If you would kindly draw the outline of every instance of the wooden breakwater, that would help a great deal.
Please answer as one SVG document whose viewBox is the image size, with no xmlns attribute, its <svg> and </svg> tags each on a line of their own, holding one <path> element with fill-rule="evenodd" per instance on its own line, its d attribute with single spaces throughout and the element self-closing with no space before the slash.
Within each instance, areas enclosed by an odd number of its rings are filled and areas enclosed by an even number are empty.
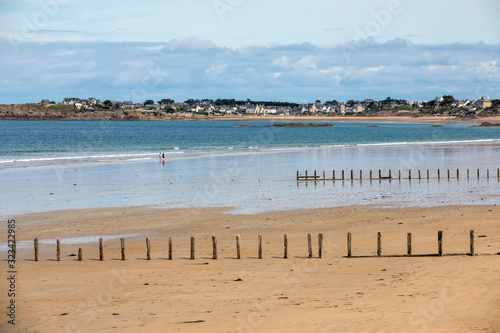
<svg viewBox="0 0 500 333">
<path fill-rule="evenodd" d="M 382 232 L 376 233 L 376 255 L 369 255 L 361 253 L 353 254 L 353 245 L 354 238 L 351 232 L 347 232 L 347 252 L 344 258 L 395 257 L 412 257 L 416 256 L 420 257 L 464 255 L 470 256 L 500 254 L 500 252 L 494 253 L 486 253 L 478 254 L 475 250 L 475 235 L 474 230 L 470 230 L 469 235 L 469 246 L 468 250 L 460 253 L 444 253 L 444 235 L 442 230 L 437 232 L 436 252 L 424 254 L 413 254 L 413 240 L 412 233 L 407 233 L 406 238 L 406 253 L 383 255 L 382 246 Z M 297 249 L 298 258 L 324 258 L 324 236 L 322 232 L 317 235 L 317 254 L 314 253 L 313 238 L 311 232 L 306 235 L 307 241 L 301 244 L 297 244 L 297 247 L 303 245 L 304 249 Z M 258 234 L 257 241 L 256 257 L 248 257 L 246 258 L 264 259 L 263 234 Z M 289 248 L 290 250 L 288 235 L 284 233 L 283 242 L 283 259 L 289 259 Z M 218 254 L 217 237 L 212 235 L 211 258 L 218 261 Z M 190 237 L 189 247 L 190 257 L 183 259 L 195 260 L 196 254 L 195 237 Z M 242 259 L 241 235 L 236 235 L 235 259 Z M 152 260 L 152 246 L 151 239 L 147 236 L 145 244 L 145 248 L 146 260 Z M 126 254 L 125 238 L 119 238 L 120 250 L 120 256 L 122 261 L 126 260 Z M 104 246 L 102 238 L 99 238 L 98 247 L 98 259 L 92 260 L 104 261 Z M 40 261 L 40 254 L 38 238 L 34 238 L 34 261 Z M 61 261 L 61 238 L 56 238 L 56 261 Z M 172 248 L 172 238 L 168 237 L 168 260 L 174 260 L 174 256 Z M 77 261 L 83 261 L 83 252 L 81 246 L 78 250 Z M 254 251 L 246 249 L 249 254 Z"/>
<path fill-rule="evenodd" d="M 483 170 L 477 169 L 471 171 L 470 169 L 462 170 L 458 169 L 447 169 L 443 173 L 441 169 L 414 170 L 413 174 L 411 169 L 403 171 L 399 169 L 393 174 L 392 169 L 383 172 L 380 168 L 376 174 L 371 170 L 367 173 L 363 173 L 363 169 L 356 172 L 353 170 L 341 170 L 337 173 L 335 169 L 330 172 L 323 171 L 319 172 L 315 169 L 312 173 L 307 170 L 302 174 L 297 169 L 296 178 L 297 181 L 347 181 L 380 180 L 400 180 L 404 179 L 409 180 L 428 180 L 435 179 L 439 180 L 444 179 L 450 180 L 454 179 L 458 180 L 463 179 L 471 180 L 472 179 L 487 179 L 494 178 L 500 182 L 500 167 L 490 173 L 490 169 Z"/>
</svg>

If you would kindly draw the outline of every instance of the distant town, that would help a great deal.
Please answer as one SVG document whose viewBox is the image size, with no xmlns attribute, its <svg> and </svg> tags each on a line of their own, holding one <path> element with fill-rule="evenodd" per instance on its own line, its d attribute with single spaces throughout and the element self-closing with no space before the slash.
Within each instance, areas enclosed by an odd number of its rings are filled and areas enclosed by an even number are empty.
<svg viewBox="0 0 500 333">
<path fill-rule="evenodd" d="M 94 98 L 83 99 L 77 98 L 64 98 L 60 105 L 70 105 L 79 110 L 86 110 L 93 111 L 101 109 L 130 109 L 156 111 L 162 111 L 167 113 L 184 112 L 211 114 L 239 114 L 262 115 L 279 115 L 320 114 L 343 114 L 370 113 L 388 110 L 403 110 L 422 109 L 440 113 L 469 112 L 476 113 L 486 109 L 493 111 L 500 106 L 500 100 L 492 100 L 486 96 L 476 99 L 456 100 L 452 95 L 444 95 L 429 101 L 411 101 L 388 98 L 378 101 L 372 99 L 358 100 L 350 100 L 344 103 L 335 100 L 323 102 L 317 99 L 314 103 L 301 104 L 285 102 L 259 101 L 227 99 L 219 99 L 215 100 L 207 99 L 190 99 L 183 102 L 177 102 L 171 99 L 163 99 L 159 101 L 147 100 L 142 103 L 135 103 L 131 101 L 101 100 Z M 56 104 L 46 99 L 41 101 L 41 104 Z"/>
<path fill-rule="evenodd" d="M 101 100 L 94 98 L 85 99 L 73 97 L 64 98 L 61 102 L 52 101 L 45 99 L 38 103 L 32 103 L 8 105 L 0 105 L 0 119 L 104 119 L 127 120 L 144 120 L 190 118 L 194 119 L 199 118 L 258 116 L 353 116 L 408 116 L 412 117 L 427 116 L 448 116 L 464 118 L 472 118 L 500 116 L 500 100 L 485 96 L 475 99 L 459 100 L 450 95 L 443 95 L 429 101 L 409 101 L 402 99 L 387 98 L 377 101 L 372 99 L 340 101 L 335 100 L 327 101 L 316 100 L 312 103 L 301 104 L 288 102 L 242 100 L 228 99 L 189 99 L 180 103 L 168 98 L 157 101 L 147 100 L 142 103 L 135 103 L 131 101 Z"/>
</svg>

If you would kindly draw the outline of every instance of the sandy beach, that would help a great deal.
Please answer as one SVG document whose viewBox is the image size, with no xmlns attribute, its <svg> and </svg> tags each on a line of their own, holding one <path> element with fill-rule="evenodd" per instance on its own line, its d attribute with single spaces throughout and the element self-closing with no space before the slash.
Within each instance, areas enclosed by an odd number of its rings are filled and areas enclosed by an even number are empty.
<svg viewBox="0 0 500 333">
<path fill-rule="evenodd" d="M 1 332 L 351 332 L 441 332 L 500 331 L 500 282 L 498 278 L 500 243 L 498 206 L 455 206 L 427 208 L 384 209 L 365 206 L 268 213 L 256 215 L 228 215 L 224 209 L 206 208 L 166 210 L 141 207 L 64 211 L 16 216 L 16 233 L 19 245 L 17 263 L 16 326 L 8 325 L 5 319 L 0 324 Z M 477 256 L 469 257 L 469 229 L 475 229 Z M 353 258 L 346 258 L 346 232 L 352 232 Z M 443 231 L 443 257 L 425 255 L 437 254 L 437 233 Z M 98 237 L 106 237 L 103 262 L 98 261 Z M 397 256 L 406 254 L 407 232 L 412 232 L 412 258 Z M 32 242 L 36 236 L 40 241 L 40 261 L 35 262 Z M 323 259 L 318 258 L 317 233 L 324 233 Z M 242 260 L 236 260 L 235 237 L 241 234 Z M 376 232 L 382 233 L 382 257 L 376 257 Z M 189 260 L 190 237 L 196 238 L 196 260 Z M 120 260 L 120 236 L 126 237 L 126 261 Z M 61 262 L 56 261 L 55 237 L 62 238 Z M 263 234 L 263 259 L 257 259 L 257 237 Z M 218 239 L 218 260 L 212 260 L 212 234 Z M 289 244 L 289 259 L 283 259 L 283 236 L 286 232 Z M 151 237 L 152 260 L 146 260 L 145 237 Z M 307 233 L 313 234 L 313 259 L 308 258 Z M 167 260 L 167 238 L 173 239 L 173 260 Z M 77 261 L 75 256 L 80 246 L 83 250 L 83 262 Z M 4 307 L 2 311 L 4 319 L 8 309 Z"/>
</svg>

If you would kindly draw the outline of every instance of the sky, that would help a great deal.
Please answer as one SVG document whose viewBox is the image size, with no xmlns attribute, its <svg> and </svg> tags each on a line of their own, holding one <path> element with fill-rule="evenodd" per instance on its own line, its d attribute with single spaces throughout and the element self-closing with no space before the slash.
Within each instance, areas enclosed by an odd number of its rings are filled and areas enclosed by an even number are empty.
<svg viewBox="0 0 500 333">
<path fill-rule="evenodd" d="M 472 99 L 484 96 L 500 99 L 500 0 L 354 0 L 348 1 L 326 0 L 180 0 L 156 1 L 0 0 L 0 104 L 39 102 L 44 98 L 59 102 L 66 97 L 95 98 L 139 102 L 167 98 L 183 101 L 190 98 L 226 98 L 286 101 L 304 103 L 318 99 L 343 101 L 370 98 L 378 100 L 388 97 L 411 100 L 429 100 L 448 93 L 459 99 Z"/>
</svg>

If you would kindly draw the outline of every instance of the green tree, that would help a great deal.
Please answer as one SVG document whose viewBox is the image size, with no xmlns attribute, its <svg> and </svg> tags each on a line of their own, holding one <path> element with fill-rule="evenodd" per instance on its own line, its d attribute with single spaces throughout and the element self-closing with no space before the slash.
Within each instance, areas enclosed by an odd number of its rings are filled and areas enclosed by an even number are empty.
<svg viewBox="0 0 500 333">
<path fill-rule="evenodd" d="M 161 99 L 161 100 L 157 102 L 160 104 L 172 104 L 176 102 L 172 99 Z"/>
<path fill-rule="evenodd" d="M 440 104 L 443 106 L 451 106 L 451 105 L 455 100 L 453 96 L 451 95 L 446 95 L 442 96 L 443 100 Z"/>
<path fill-rule="evenodd" d="M 148 100 L 146 100 L 143 104 L 144 106 L 149 105 L 154 105 L 154 101 L 150 99 Z"/>
</svg>

